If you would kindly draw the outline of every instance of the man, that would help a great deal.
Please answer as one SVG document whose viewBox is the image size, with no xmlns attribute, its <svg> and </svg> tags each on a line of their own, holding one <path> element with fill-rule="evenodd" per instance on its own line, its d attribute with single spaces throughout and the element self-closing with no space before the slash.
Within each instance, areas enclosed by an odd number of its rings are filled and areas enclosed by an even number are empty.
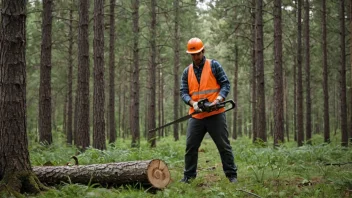
<svg viewBox="0 0 352 198">
<path fill-rule="evenodd" d="M 230 90 L 230 83 L 222 67 L 217 61 L 208 59 L 204 55 L 204 46 L 202 41 L 198 38 L 193 38 L 188 41 L 187 48 L 187 53 L 191 55 L 193 63 L 188 66 L 183 72 L 181 81 L 180 94 L 184 102 L 190 106 L 189 114 L 196 112 L 201 112 L 195 115 L 190 118 L 188 122 L 186 145 L 184 178 L 180 181 L 188 184 L 190 180 L 195 178 L 197 173 L 196 173 L 198 158 L 198 150 L 205 135 L 208 132 L 216 145 L 220 154 L 223 166 L 223 171 L 230 182 L 235 183 L 237 182 L 237 168 L 234 162 L 234 157 L 228 137 L 228 131 L 226 123 L 225 110 L 224 108 L 210 112 L 203 112 L 198 105 L 198 101 L 201 99 L 207 98 L 212 105 L 215 105 L 225 99 Z"/>
</svg>

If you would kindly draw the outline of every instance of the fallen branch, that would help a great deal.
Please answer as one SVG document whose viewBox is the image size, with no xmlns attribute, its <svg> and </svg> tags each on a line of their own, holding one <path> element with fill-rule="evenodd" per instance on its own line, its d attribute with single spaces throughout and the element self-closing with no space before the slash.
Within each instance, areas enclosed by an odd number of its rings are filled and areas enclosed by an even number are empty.
<svg viewBox="0 0 352 198">
<path fill-rule="evenodd" d="M 251 195 L 255 197 L 261 198 L 262 197 L 258 195 L 244 190 L 242 189 L 236 189 L 237 191 L 241 191 Z"/>
<path fill-rule="evenodd" d="M 344 162 L 342 163 L 325 163 L 326 166 L 331 165 L 335 165 L 339 166 L 348 164 L 352 164 L 352 162 Z"/>
</svg>

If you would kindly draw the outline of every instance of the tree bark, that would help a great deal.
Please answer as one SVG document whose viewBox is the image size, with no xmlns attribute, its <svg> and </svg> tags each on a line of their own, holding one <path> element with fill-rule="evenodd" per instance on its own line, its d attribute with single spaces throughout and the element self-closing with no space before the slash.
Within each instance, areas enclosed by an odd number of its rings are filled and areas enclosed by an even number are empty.
<svg viewBox="0 0 352 198">
<path fill-rule="evenodd" d="M 52 115 L 51 84 L 51 61 L 52 53 L 51 55 L 52 45 L 52 14 L 53 0 L 44 0 L 43 3 L 42 26 L 42 37 L 41 50 L 40 73 L 40 77 L 39 100 L 39 141 L 48 144 L 52 143 Z"/>
<path fill-rule="evenodd" d="M 0 36 L 0 111 L 0 180 L 4 179 L 5 175 L 10 173 L 14 173 L 19 170 L 30 170 L 31 166 L 30 166 L 26 128 L 26 96 L 25 91 L 26 83 L 25 44 L 26 38 L 25 33 L 26 7 L 24 1 L 15 1 L 13 4 L 12 0 L 4 0 L 2 6 Z"/>
<path fill-rule="evenodd" d="M 346 90 L 346 72 L 345 43 L 345 23 L 344 0 L 340 0 L 339 16 L 340 20 L 340 73 L 340 101 L 341 101 L 340 105 L 341 127 L 341 146 L 343 146 L 347 147 L 348 145 L 348 141 L 347 120 L 347 111 Z"/>
<path fill-rule="evenodd" d="M 158 125 L 160 126 L 162 125 L 162 121 L 161 117 L 162 113 L 161 111 L 162 103 L 163 99 L 161 94 L 162 90 L 161 92 L 162 87 L 163 87 L 161 83 L 162 73 L 162 67 L 158 67 L 157 72 L 158 70 L 158 113 L 159 111 L 158 116 Z M 160 130 L 158 130 L 158 135 L 160 139 L 162 136 L 162 131 Z M 159 59 L 160 61 L 160 58 Z"/>
<path fill-rule="evenodd" d="M 322 41 L 323 61 L 323 83 L 324 103 L 324 142 L 329 143 L 330 141 L 330 132 L 329 113 L 329 101 L 328 80 L 328 72 L 327 51 L 327 37 L 326 16 L 326 0 L 322 0 Z"/>
<path fill-rule="evenodd" d="M 93 106 L 93 147 L 102 150 L 106 149 L 105 132 L 105 92 L 104 69 L 104 10 L 103 8 L 104 4 L 104 0 L 94 0 L 94 39 L 93 43 L 94 59 L 94 90 L 93 101 L 94 99 Z"/>
<path fill-rule="evenodd" d="M 293 103 L 293 125 L 294 141 L 297 141 L 297 129 L 298 131 L 297 124 L 297 85 L 297 76 L 298 58 L 298 54 L 295 55 L 295 53 L 291 53 L 294 54 L 293 57 L 294 64 L 293 65 Z M 297 18 L 297 13 L 298 3 L 296 0 L 294 3 L 294 10 L 293 8 L 294 13 L 294 17 Z M 298 42 L 298 39 L 293 41 L 293 49 L 297 49 L 298 45 L 297 40 Z"/>
<path fill-rule="evenodd" d="M 67 116 L 66 133 L 67 143 L 71 145 L 73 140 L 73 133 L 72 129 L 73 125 L 73 79 L 73 9 L 71 8 L 69 12 L 69 44 L 68 57 L 69 55 L 68 62 L 68 99 L 67 112 Z M 73 5 L 73 0 L 70 1 L 71 5 Z"/>
<path fill-rule="evenodd" d="M 242 123 L 246 123 L 245 122 L 244 118 L 243 113 L 237 112 L 237 116 L 236 125 L 237 130 L 236 131 L 237 137 L 239 137 L 243 136 L 242 133 L 242 127 L 243 129 Z M 233 126 L 235 126 L 234 124 Z"/>
<path fill-rule="evenodd" d="M 264 61 L 264 45 L 263 38 L 264 40 L 263 29 L 263 0 L 256 0 L 256 28 L 257 26 L 256 32 L 257 36 L 256 37 L 256 57 L 257 79 L 257 96 L 258 118 L 258 124 L 257 126 L 258 136 L 257 138 L 263 140 L 261 141 L 267 142 L 266 125 L 265 101 L 265 94 Z"/>
<path fill-rule="evenodd" d="M 350 19 L 349 23 L 350 33 L 350 129 L 349 127 L 350 132 L 349 136 L 351 144 L 352 142 L 352 3 L 350 0 L 349 5 L 349 9 L 350 7 L 349 13 Z"/>
<path fill-rule="evenodd" d="M 282 36 L 281 13 L 281 0 L 275 0 L 274 3 L 274 57 L 275 61 L 274 68 L 274 103 L 275 101 L 274 108 L 274 146 L 278 146 L 284 142 L 284 120 L 283 89 L 283 80 L 282 57 Z"/>
<path fill-rule="evenodd" d="M 302 6 L 302 0 L 298 0 L 298 6 L 297 13 L 298 11 L 297 22 L 297 26 L 298 30 L 297 37 L 297 69 L 298 67 L 297 76 L 297 142 L 298 146 L 302 146 L 304 141 L 303 120 L 303 95 L 302 74 L 302 44 L 301 40 L 302 32 L 302 26 L 301 22 L 302 16 L 301 18 Z"/>
<path fill-rule="evenodd" d="M 116 131 L 115 110 L 115 8 L 116 0 L 110 0 L 110 31 L 109 52 L 109 110 L 108 108 L 109 114 L 109 143 L 114 143 L 116 140 Z"/>
<path fill-rule="evenodd" d="M 160 108 L 160 112 L 161 116 L 159 125 L 164 125 L 165 121 L 164 106 L 164 97 L 163 99 L 164 93 L 164 79 L 165 73 L 162 71 L 164 71 L 162 67 L 161 66 L 160 72 L 161 70 L 160 75 L 160 88 L 161 98 L 162 96 L 161 100 L 161 104 L 160 102 L 161 107 Z M 166 136 L 165 135 L 165 128 L 161 128 L 163 129 L 159 130 L 161 134 L 162 137 Z"/>
<path fill-rule="evenodd" d="M 78 126 L 78 97 L 79 95 L 77 94 L 78 90 L 78 87 L 76 87 L 76 94 L 74 104 L 74 111 L 73 128 L 73 140 L 75 145 L 77 146 L 78 144 L 78 128 L 77 130 Z"/>
<path fill-rule="evenodd" d="M 179 107 L 180 109 L 179 102 L 179 97 L 180 99 L 179 91 L 179 87 L 180 85 L 178 72 L 179 74 L 180 58 L 180 45 L 179 24 L 179 0 L 174 0 L 173 6 L 174 6 L 175 17 L 174 24 L 174 75 L 174 94 L 173 98 L 174 102 L 173 109 L 174 107 L 174 120 L 178 119 L 179 117 Z M 177 123 L 173 125 L 173 132 L 174 140 L 177 141 L 179 140 L 179 124 Z"/>
<path fill-rule="evenodd" d="M 41 166 L 33 167 L 33 171 L 41 182 L 50 185 L 59 184 L 62 182 L 72 183 L 89 184 L 98 183 L 104 186 L 115 186 L 133 183 L 141 183 L 146 185 L 150 185 L 155 188 L 161 189 L 166 187 L 170 183 L 171 177 L 167 166 L 163 161 L 156 159 L 152 160 L 123 162 L 116 163 L 100 164 L 87 165 L 59 166 Z"/>
<path fill-rule="evenodd" d="M 288 82 L 287 83 L 288 79 L 286 72 L 284 71 L 283 77 L 284 101 L 284 109 L 285 125 L 285 129 L 287 140 L 288 143 L 290 140 L 290 132 L 289 134 L 290 128 L 290 120 L 289 105 L 289 95 Z"/>
<path fill-rule="evenodd" d="M 77 124 L 77 138 L 75 144 L 82 149 L 85 149 L 90 146 L 90 138 L 89 134 L 90 130 L 89 123 L 90 123 L 89 114 L 90 105 L 89 104 L 89 79 L 90 75 L 89 60 L 89 35 L 88 31 L 89 21 L 89 5 L 90 5 L 88 0 L 80 0 L 79 3 L 79 18 L 78 41 L 78 62 L 77 95 L 78 93 L 77 102 L 78 102 L 77 111 L 78 115 L 77 116 L 78 119 Z"/>
<path fill-rule="evenodd" d="M 151 57 L 151 61 L 149 65 L 150 66 L 149 71 L 149 87 L 148 85 L 149 90 L 148 97 L 149 95 L 148 105 L 148 109 L 147 113 L 149 114 L 147 121 L 148 129 L 154 129 L 156 126 L 156 117 L 155 113 L 156 109 L 155 105 L 156 97 L 156 56 L 157 52 L 156 45 L 156 36 L 157 38 L 156 29 L 156 9 L 157 5 L 156 0 L 151 0 L 151 26 L 150 30 L 151 38 L 150 36 Z M 148 141 L 150 145 L 150 147 L 156 147 L 156 131 L 155 131 L 148 133 Z"/>
<path fill-rule="evenodd" d="M 238 65 L 239 60 L 238 53 L 238 47 L 236 44 L 235 49 L 235 57 L 234 74 L 234 83 L 233 92 L 234 98 L 233 98 L 235 103 L 237 103 L 238 95 Z M 233 120 L 232 127 L 233 125 L 232 133 L 232 137 L 233 139 L 237 139 L 238 135 L 237 134 L 237 120 L 238 108 L 235 108 L 233 114 Z"/>
<path fill-rule="evenodd" d="M 66 90 L 65 95 L 66 93 L 64 101 L 63 116 L 62 131 L 65 135 L 66 134 L 67 124 L 67 116 L 68 100 L 68 90 L 67 92 Z"/>
<path fill-rule="evenodd" d="M 139 119 L 140 121 L 139 114 L 139 72 L 139 36 L 139 0 L 133 0 L 132 7 L 132 16 L 133 24 L 132 22 L 133 28 L 132 26 L 133 32 L 133 60 L 132 77 L 132 81 L 131 106 L 131 129 L 132 139 L 131 146 L 134 147 L 139 147 L 140 141 L 140 132 Z"/>
<path fill-rule="evenodd" d="M 29 156 L 28 145 L 28 141 L 26 129 L 27 124 L 26 119 L 26 60 L 25 56 L 26 40 L 26 19 L 27 13 L 25 1 L 3 0 L 1 5 L 0 30 L 0 138 L 0 194 L 4 197 L 21 197 L 20 192 L 36 193 L 45 188 L 35 176 L 32 172 Z"/>
<path fill-rule="evenodd" d="M 257 82 L 256 77 L 257 73 L 256 64 L 256 31 L 255 8 L 255 4 L 256 6 L 255 0 L 252 0 L 251 4 L 252 10 L 251 8 L 252 22 L 252 30 L 251 28 L 252 34 L 252 63 L 251 61 L 252 67 L 252 76 L 251 82 L 252 86 L 251 95 L 252 99 L 251 103 L 252 109 L 252 131 L 249 135 L 250 138 L 252 133 L 252 136 L 253 134 L 253 142 L 255 142 L 257 138 L 258 134 L 257 129 Z"/>
<path fill-rule="evenodd" d="M 311 143 L 312 133 L 312 121 L 311 119 L 312 115 L 311 108 L 311 104 L 310 75 L 310 40 L 309 35 L 310 37 L 309 17 L 309 10 L 310 12 L 309 5 L 309 0 L 305 0 L 305 5 L 304 3 L 305 11 L 304 23 L 305 29 L 305 35 L 304 33 L 305 41 L 305 73 L 306 79 L 305 77 L 306 89 L 306 138 L 307 144 L 313 144 Z"/>
</svg>

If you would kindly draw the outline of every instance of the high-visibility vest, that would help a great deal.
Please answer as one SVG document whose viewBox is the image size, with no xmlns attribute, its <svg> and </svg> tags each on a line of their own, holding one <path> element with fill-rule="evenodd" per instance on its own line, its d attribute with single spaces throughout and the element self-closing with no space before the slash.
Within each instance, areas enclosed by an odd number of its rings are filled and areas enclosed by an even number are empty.
<svg viewBox="0 0 352 198">
<path fill-rule="evenodd" d="M 199 84 L 196 76 L 194 72 L 193 64 L 192 63 L 189 67 L 188 74 L 188 78 L 189 94 L 191 97 L 193 101 L 200 101 L 198 100 L 203 99 L 207 98 L 209 102 L 213 102 L 217 97 L 219 94 L 220 90 L 220 86 L 217 82 L 217 81 L 212 72 L 211 67 L 211 60 L 206 59 L 202 72 Z M 203 112 L 192 116 L 193 118 L 202 119 L 206 117 L 224 112 L 225 110 L 224 108 L 220 108 L 219 110 L 214 111 L 207 113 L 209 112 Z M 189 114 L 192 114 L 194 111 L 193 105 L 189 110 Z"/>
</svg>

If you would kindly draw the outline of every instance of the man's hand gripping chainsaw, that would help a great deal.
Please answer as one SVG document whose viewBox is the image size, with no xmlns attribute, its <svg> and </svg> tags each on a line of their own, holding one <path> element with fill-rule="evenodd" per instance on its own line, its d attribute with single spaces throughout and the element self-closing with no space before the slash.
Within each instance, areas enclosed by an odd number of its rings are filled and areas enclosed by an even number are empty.
<svg viewBox="0 0 352 198">
<path fill-rule="evenodd" d="M 221 108 L 225 107 L 227 103 L 230 103 L 232 105 L 227 111 L 232 109 L 235 108 L 235 104 L 233 100 L 229 100 L 227 101 L 216 103 L 214 104 L 209 102 L 208 99 L 202 99 L 198 101 L 198 106 L 202 111 L 203 112 L 209 112 L 207 113 L 218 110 Z M 200 113 L 202 112 L 198 112 L 195 114 Z"/>
</svg>

